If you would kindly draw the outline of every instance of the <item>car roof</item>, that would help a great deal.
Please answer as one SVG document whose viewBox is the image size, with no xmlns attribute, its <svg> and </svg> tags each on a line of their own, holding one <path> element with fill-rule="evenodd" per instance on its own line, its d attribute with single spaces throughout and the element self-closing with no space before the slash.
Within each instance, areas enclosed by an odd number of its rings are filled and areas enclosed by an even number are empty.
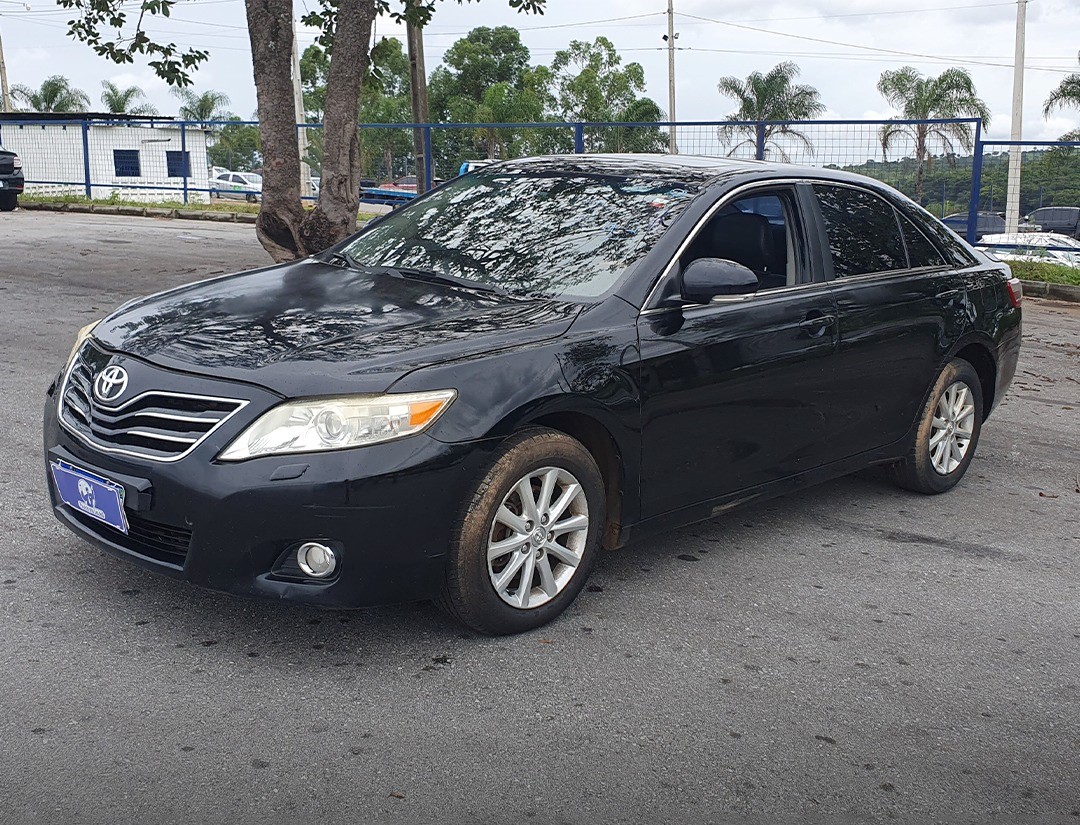
<svg viewBox="0 0 1080 825">
<path fill-rule="evenodd" d="M 552 172 L 583 172 L 619 174 L 637 174 L 669 177 L 673 180 L 691 179 L 704 184 L 742 178 L 748 180 L 783 178 L 804 178 L 861 184 L 884 188 L 888 186 L 878 180 L 838 169 L 797 165 L 768 161 L 698 155 L 673 154 L 633 154 L 629 153 L 595 154 L 586 153 L 532 157 L 498 162 L 483 169 L 487 173 L 496 173 L 499 169 L 522 171 L 534 169 Z"/>
</svg>

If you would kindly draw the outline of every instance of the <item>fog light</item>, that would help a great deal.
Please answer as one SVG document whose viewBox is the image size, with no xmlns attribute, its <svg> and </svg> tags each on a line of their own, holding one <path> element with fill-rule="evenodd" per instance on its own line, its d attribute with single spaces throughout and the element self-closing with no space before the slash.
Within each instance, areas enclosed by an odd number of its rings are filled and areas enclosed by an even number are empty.
<svg viewBox="0 0 1080 825">
<path fill-rule="evenodd" d="M 333 573 L 337 565 L 336 555 L 331 548 L 316 542 L 308 542 L 299 547 L 296 554 L 298 565 L 306 575 L 316 578 L 326 578 Z"/>
</svg>

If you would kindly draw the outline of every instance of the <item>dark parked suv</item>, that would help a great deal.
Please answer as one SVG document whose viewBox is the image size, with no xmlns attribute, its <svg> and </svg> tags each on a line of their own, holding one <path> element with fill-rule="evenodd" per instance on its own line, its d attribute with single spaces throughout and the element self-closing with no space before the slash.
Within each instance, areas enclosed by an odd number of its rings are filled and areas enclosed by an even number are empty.
<svg viewBox="0 0 1080 825">
<path fill-rule="evenodd" d="M 1007 225 L 1005 219 L 996 213 L 988 212 L 978 212 L 977 217 L 975 237 L 976 242 L 981 239 L 984 235 L 1005 233 Z M 943 223 L 963 238 L 966 238 L 968 225 L 968 213 L 955 213 L 943 218 Z"/>
<path fill-rule="evenodd" d="M 1062 234 L 1075 238 L 1080 238 L 1080 207 L 1043 207 L 1033 211 L 1027 218 L 1030 223 L 1039 225 L 1043 232 Z"/>
<path fill-rule="evenodd" d="M 887 465 L 901 486 L 927 494 L 949 491 L 968 469 L 984 422 L 1012 380 L 1021 341 L 1020 287 L 1006 266 L 971 248 L 905 197 L 875 181 L 837 171 L 679 156 L 580 156 L 505 161 L 457 178 L 316 257 L 189 285 L 127 304 L 82 332 L 47 394 L 44 430 L 45 465 L 55 514 L 65 526 L 103 549 L 163 573 L 226 592 L 342 608 L 433 597 L 474 629 L 501 634 L 535 627 L 557 616 L 581 592 L 599 551 L 876 464 Z"/>
<path fill-rule="evenodd" d="M 3 149 L 0 145 L 0 211 L 12 211 L 16 208 L 18 195 L 22 193 L 24 186 L 24 180 L 21 160 L 16 153 Z"/>
</svg>

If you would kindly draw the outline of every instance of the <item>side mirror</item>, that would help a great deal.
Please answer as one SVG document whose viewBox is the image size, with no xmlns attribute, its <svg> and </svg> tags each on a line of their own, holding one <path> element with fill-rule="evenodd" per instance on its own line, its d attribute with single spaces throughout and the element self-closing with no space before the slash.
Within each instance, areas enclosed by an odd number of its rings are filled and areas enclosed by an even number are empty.
<svg viewBox="0 0 1080 825">
<path fill-rule="evenodd" d="M 717 296 L 752 294 L 759 289 L 759 279 L 749 268 L 730 260 L 718 258 L 697 258 L 687 266 L 682 275 L 682 296 L 685 300 L 695 303 L 708 303 Z"/>
</svg>

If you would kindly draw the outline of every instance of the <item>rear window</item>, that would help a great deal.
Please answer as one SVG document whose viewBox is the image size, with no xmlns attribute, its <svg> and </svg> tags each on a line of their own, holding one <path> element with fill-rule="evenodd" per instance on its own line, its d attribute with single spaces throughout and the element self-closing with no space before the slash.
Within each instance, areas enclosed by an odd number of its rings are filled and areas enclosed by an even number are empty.
<svg viewBox="0 0 1080 825">
<path fill-rule="evenodd" d="M 846 187 L 823 185 L 815 185 L 829 242 L 835 277 L 841 278 L 908 268 L 904 244 L 895 210 L 881 198 L 867 191 Z"/>
</svg>

